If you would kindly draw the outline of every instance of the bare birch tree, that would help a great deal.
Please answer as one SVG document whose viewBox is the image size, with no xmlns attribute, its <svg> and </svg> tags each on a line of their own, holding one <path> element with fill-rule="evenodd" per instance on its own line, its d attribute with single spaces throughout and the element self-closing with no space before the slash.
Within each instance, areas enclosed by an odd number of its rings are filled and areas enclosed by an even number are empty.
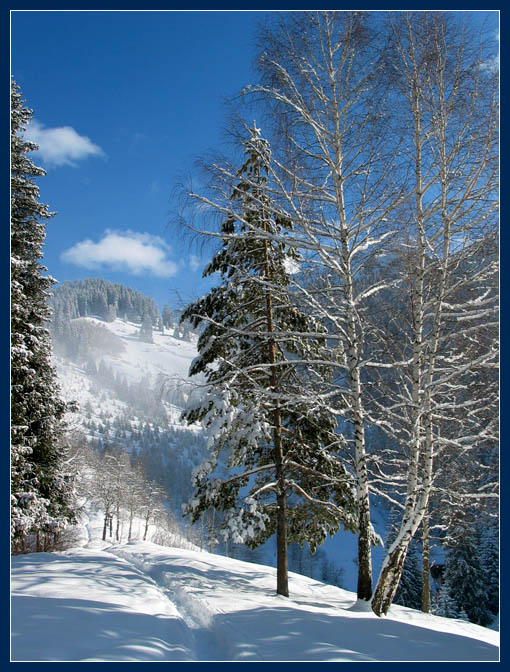
<svg viewBox="0 0 510 672">
<path fill-rule="evenodd" d="M 379 615 L 387 612 L 397 588 L 409 542 L 424 518 L 438 471 L 435 464 L 442 451 L 473 452 L 473 446 L 484 440 L 497 440 L 492 423 L 480 422 L 480 413 L 488 401 L 470 394 L 470 384 L 484 369 L 496 366 L 497 346 L 493 338 L 483 337 L 497 325 L 497 293 L 494 279 L 497 273 L 497 258 L 487 252 L 488 239 L 495 236 L 497 199 L 496 173 L 497 91 L 495 79 L 485 68 L 479 51 L 474 50 L 468 34 L 454 17 L 438 12 L 390 15 L 389 23 L 393 41 L 391 52 L 396 98 L 400 103 L 401 119 L 408 134 L 407 151 L 413 170 L 413 199 L 409 202 L 410 214 L 407 244 L 413 247 L 401 287 L 409 301 L 408 363 L 398 367 L 399 381 L 390 407 L 383 403 L 386 422 L 400 427 L 407 434 L 408 454 L 404 509 L 399 532 L 387 552 L 372 600 L 373 611 Z"/>
</svg>

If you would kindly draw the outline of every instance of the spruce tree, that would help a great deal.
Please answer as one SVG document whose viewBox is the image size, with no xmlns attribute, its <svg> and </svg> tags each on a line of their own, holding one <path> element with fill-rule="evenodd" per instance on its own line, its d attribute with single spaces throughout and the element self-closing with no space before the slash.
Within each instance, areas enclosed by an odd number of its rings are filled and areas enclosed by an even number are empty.
<svg viewBox="0 0 510 672">
<path fill-rule="evenodd" d="M 163 308 L 162 315 L 162 320 L 164 327 L 170 329 L 173 323 L 172 317 L 172 314 L 169 308 L 168 304 L 165 304 Z"/>
<path fill-rule="evenodd" d="M 440 591 L 433 608 L 433 613 L 436 615 L 448 618 L 459 618 L 460 614 L 458 606 L 450 591 L 450 586 L 446 581 L 441 587 Z"/>
<path fill-rule="evenodd" d="M 499 614 L 499 552 L 498 529 L 498 525 L 487 525 L 481 533 L 480 550 L 480 558 L 485 579 L 485 583 L 487 592 L 487 606 L 493 615 Z"/>
<path fill-rule="evenodd" d="M 143 317 L 139 333 L 139 339 L 144 342 L 149 343 L 153 343 L 153 331 L 152 320 L 149 314 L 145 313 Z"/>
<path fill-rule="evenodd" d="M 457 605 L 459 612 L 463 610 L 471 622 L 485 626 L 491 623 L 493 618 L 488 606 L 488 599 L 484 573 L 481 565 L 476 535 L 471 527 L 461 529 L 447 556 L 444 582 L 440 593 L 447 592 Z"/>
<path fill-rule="evenodd" d="M 204 510 L 211 506 L 224 512 L 224 527 L 233 537 L 233 541 L 255 547 L 276 533 L 277 551 L 277 593 L 288 596 L 288 542 L 308 543 L 312 550 L 338 529 L 340 523 L 353 530 L 355 524 L 353 492 L 350 478 L 343 464 L 324 448 L 333 441 L 336 418 L 320 404 L 312 389 L 313 373 L 305 364 L 308 359 L 320 359 L 321 349 L 325 347 L 325 329 L 314 319 L 300 311 L 292 301 L 288 261 L 297 255 L 285 244 L 285 233 L 292 227 L 289 219 L 281 215 L 268 195 L 269 147 L 255 126 L 245 144 L 245 161 L 240 170 L 228 204 L 229 213 L 221 226 L 222 246 L 204 272 L 204 277 L 219 273 L 221 283 L 184 311 L 180 323 L 189 320 L 194 328 L 205 326 L 198 341 L 199 356 L 192 363 L 190 375 L 203 374 L 208 385 L 208 393 L 198 405 L 183 414 L 189 424 L 201 420 L 209 432 L 210 455 L 194 475 L 195 496 L 187 510 L 196 522 Z"/>
<path fill-rule="evenodd" d="M 397 604 L 418 610 L 421 608 L 422 596 L 422 582 L 421 565 L 419 557 L 418 544 L 417 540 L 413 539 L 410 543 L 407 552 L 402 573 L 396 593 L 393 601 Z"/>
<path fill-rule="evenodd" d="M 64 428 L 62 420 L 67 406 L 61 399 L 55 371 L 51 364 L 51 343 L 47 323 L 49 319 L 48 296 L 54 280 L 43 274 L 47 269 L 40 263 L 45 235 L 45 222 L 51 215 L 47 206 L 39 202 L 39 190 L 33 179 L 46 174 L 35 165 L 26 153 L 36 150 L 38 146 L 24 140 L 22 135 L 31 117 L 31 111 L 24 107 L 19 88 L 13 80 L 11 84 L 11 538 L 14 551 L 23 550 L 27 536 L 55 533 L 67 523 L 74 520 L 71 484 L 62 471 L 63 462 L 62 441 Z"/>
</svg>

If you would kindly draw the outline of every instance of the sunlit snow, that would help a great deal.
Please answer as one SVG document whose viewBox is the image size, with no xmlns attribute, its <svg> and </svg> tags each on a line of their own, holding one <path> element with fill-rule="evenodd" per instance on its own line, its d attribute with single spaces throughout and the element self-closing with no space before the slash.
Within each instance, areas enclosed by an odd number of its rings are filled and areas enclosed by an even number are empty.
<svg viewBox="0 0 510 672">
<path fill-rule="evenodd" d="M 494 661 L 498 659 L 499 633 L 464 621 L 443 618 L 393 605 L 387 617 L 379 618 L 365 608 L 361 609 L 354 593 L 296 574 L 290 573 L 290 599 L 275 595 L 275 569 L 186 548 L 171 548 L 138 541 L 111 546 L 99 540 L 100 519 L 87 523 L 82 546 L 58 553 L 43 553 L 15 556 L 12 560 L 12 661 L 19 661 L 333 661 L 356 662 L 391 661 Z"/>
</svg>

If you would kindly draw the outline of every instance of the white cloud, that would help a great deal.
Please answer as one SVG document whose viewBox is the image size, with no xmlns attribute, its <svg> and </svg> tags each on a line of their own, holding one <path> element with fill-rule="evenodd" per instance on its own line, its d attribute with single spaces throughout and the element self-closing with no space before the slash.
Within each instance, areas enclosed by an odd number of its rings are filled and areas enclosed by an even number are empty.
<svg viewBox="0 0 510 672">
<path fill-rule="evenodd" d="M 25 133 L 25 138 L 39 146 L 39 155 L 48 166 L 76 165 L 76 161 L 92 156 L 105 156 L 104 151 L 87 137 L 79 135 L 72 127 L 67 126 L 52 128 L 46 128 L 42 124 L 33 118 Z"/>
<path fill-rule="evenodd" d="M 190 255 L 189 262 L 190 267 L 192 271 L 196 271 L 200 268 L 201 264 L 200 258 L 195 255 Z"/>
<path fill-rule="evenodd" d="M 168 258 L 170 249 L 162 238 L 146 233 L 139 233 L 131 231 L 116 231 L 107 229 L 101 239 L 96 243 L 89 239 L 80 242 L 61 254 L 62 261 L 78 265 L 88 269 L 97 270 L 105 268 L 122 271 L 137 275 L 150 274 L 159 277 L 171 277 L 177 273 L 178 265 Z"/>
</svg>

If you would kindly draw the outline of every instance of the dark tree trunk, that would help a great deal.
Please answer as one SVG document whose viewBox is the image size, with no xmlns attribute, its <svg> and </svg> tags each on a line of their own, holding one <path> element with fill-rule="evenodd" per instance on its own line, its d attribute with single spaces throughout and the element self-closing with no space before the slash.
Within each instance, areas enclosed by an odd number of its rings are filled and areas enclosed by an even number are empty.
<svg viewBox="0 0 510 672">
<path fill-rule="evenodd" d="M 424 516 L 422 523 L 422 543 L 423 549 L 422 558 L 422 599 L 421 610 L 426 613 L 430 613 L 430 535 L 428 510 Z"/>
<path fill-rule="evenodd" d="M 372 569 L 370 531 L 370 513 L 362 510 L 359 513 L 358 550 L 358 569 L 357 592 L 357 599 L 368 601 L 372 598 Z"/>
<path fill-rule="evenodd" d="M 145 520 L 145 527 L 144 531 L 143 540 L 145 541 L 147 536 L 150 518 L 150 511 L 148 508 Z"/>
<path fill-rule="evenodd" d="M 277 594 L 289 597 L 288 578 L 288 552 L 286 498 L 282 448 L 281 443 L 281 421 L 279 408 L 275 410 L 275 420 L 274 437 L 276 460 L 277 496 L 276 503 L 277 501 Z"/>
<path fill-rule="evenodd" d="M 131 541 L 132 531 L 132 526 L 134 514 L 131 510 L 130 514 L 129 525 L 128 537 L 128 541 Z"/>
</svg>

